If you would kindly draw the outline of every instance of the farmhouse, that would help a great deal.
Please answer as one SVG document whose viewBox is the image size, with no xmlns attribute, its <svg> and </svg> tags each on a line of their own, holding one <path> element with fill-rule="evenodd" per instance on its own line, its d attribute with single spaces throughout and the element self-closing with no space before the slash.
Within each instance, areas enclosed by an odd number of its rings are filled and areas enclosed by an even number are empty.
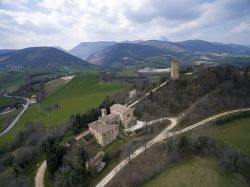
<svg viewBox="0 0 250 187">
<path fill-rule="evenodd" d="M 116 124 L 108 124 L 100 120 L 98 120 L 93 122 L 88 125 L 89 127 L 90 132 L 96 139 L 98 143 L 102 146 L 104 146 L 112 142 L 116 139 L 118 134 L 119 134 L 119 126 Z"/>
<path fill-rule="evenodd" d="M 125 128 L 129 128 L 135 124 L 136 122 L 136 117 L 135 119 L 133 112 L 134 114 L 134 108 L 130 108 L 125 106 L 126 105 L 117 104 L 115 104 L 111 106 L 110 109 L 111 114 L 115 114 L 119 116 L 119 121 Z"/>
<path fill-rule="evenodd" d="M 31 104 L 33 104 L 37 103 L 37 95 L 32 95 L 30 100 Z"/>
<path fill-rule="evenodd" d="M 133 108 L 129 108 L 124 105 L 119 104 L 115 104 L 109 108 L 111 113 L 107 115 L 107 113 L 106 109 L 101 109 L 102 115 L 98 120 L 88 124 L 90 133 L 94 136 L 98 143 L 102 146 L 104 146 L 114 141 L 117 137 L 119 133 L 119 124 L 122 124 L 125 128 L 129 128 L 135 124 L 136 120 L 136 119 L 133 114 L 134 110 Z"/>
</svg>

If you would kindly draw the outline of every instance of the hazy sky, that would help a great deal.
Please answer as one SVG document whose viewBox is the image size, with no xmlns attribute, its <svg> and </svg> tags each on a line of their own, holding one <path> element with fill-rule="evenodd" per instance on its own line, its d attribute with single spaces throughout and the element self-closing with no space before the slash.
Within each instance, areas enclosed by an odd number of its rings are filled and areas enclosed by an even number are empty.
<svg viewBox="0 0 250 187">
<path fill-rule="evenodd" d="M 250 45 L 250 0 L 0 0 L 0 48 L 21 48 L 31 46 L 60 46 L 68 49 L 83 41 L 113 40 L 117 41 L 147 39 L 167 39 L 173 41 L 177 41 L 191 39 L 201 39 L 220 42 L 245 44 Z"/>
</svg>

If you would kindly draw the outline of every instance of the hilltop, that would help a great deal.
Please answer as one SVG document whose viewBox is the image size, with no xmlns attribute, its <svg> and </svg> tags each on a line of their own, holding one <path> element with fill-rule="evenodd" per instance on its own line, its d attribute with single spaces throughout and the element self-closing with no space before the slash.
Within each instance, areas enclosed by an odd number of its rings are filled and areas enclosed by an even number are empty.
<svg viewBox="0 0 250 187">
<path fill-rule="evenodd" d="M 98 51 L 100 51 L 117 43 L 115 42 L 102 41 L 99 41 L 95 42 L 82 42 L 75 47 L 70 50 L 69 49 L 69 53 L 78 57 L 82 59 L 86 59 L 92 54 Z"/>
<path fill-rule="evenodd" d="M 94 66 L 89 63 L 70 54 L 56 48 L 50 47 L 29 47 L 31 48 L 26 48 L 18 50 L 8 52 L 1 55 L 0 56 L 0 67 L 22 67 L 26 68 L 31 67 L 35 68 L 40 67 L 48 67 L 52 68 L 65 66 L 66 67 L 77 66 L 81 66 L 87 68 L 89 68 Z"/>
</svg>

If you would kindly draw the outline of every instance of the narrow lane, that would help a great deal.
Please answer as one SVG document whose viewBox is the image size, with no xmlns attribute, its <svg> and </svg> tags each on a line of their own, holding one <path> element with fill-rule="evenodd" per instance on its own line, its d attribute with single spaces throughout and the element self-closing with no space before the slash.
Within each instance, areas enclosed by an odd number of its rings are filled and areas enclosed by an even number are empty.
<svg viewBox="0 0 250 187">
<path fill-rule="evenodd" d="M 250 108 L 244 108 L 246 109 L 241 109 L 233 110 L 221 113 L 210 117 L 192 125 L 181 130 L 173 132 L 169 132 L 172 128 L 176 126 L 177 122 L 177 118 L 166 118 L 171 121 L 171 125 L 165 129 L 156 137 L 147 143 L 146 146 L 146 148 L 148 148 L 155 144 L 164 140 L 167 138 L 175 136 L 186 132 L 195 128 L 203 125 L 210 121 L 214 120 L 223 116 L 229 115 L 229 114 L 247 111 L 250 111 Z M 129 160 L 129 157 L 127 157 L 122 161 L 101 180 L 96 186 L 97 187 L 102 187 L 106 186 L 119 171 L 128 164 Z M 134 159 L 135 158 L 145 150 L 145 147 L 143 146 L 142 146 L 133 153 L 130 156 L 130 160 Z"/>
<path fill-rule="evenodd" d="M 20 99 L 24 99 L 26 102 L 27 103 L 23 105 L 23 109 L 11 123 L 4 131 L 0 133 L 0 137 L 10 131 L 19 120 L 28 108 L 30 104 L 30 99 L 26 98 L 27 97 L 13 96 Z M 12 97 L 10 96 L 4 95 L 4 97 Z"/>
</svg>

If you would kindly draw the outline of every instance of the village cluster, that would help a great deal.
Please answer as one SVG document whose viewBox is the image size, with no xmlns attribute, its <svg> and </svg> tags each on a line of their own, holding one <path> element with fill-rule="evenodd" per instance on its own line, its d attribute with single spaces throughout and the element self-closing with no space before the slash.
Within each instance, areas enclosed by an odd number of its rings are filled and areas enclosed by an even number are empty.
<svg viewBox="0 0 250 187">
<path fill-rule="evenodd" d="M 120 125 L 121 126 L 126 129 L 128 129 L 132 127 L 137 124 L 137 120 L 135 116 L 134 115 L 134 108 L 127 107 L 126 105 L 116 104 L 115 104 L 110 107 L 110 112 L 108 115 L 106 109 L 101 109 L 101 116 L 98 120 L 88 124 L 89 128 L 89 132 L 94 136 L 98 144 L 102 145 L 100 146 L 105 146 L 111 143 L 116 139 L 119 134 Z M 96 155 L 86 162 L 86 167 L 87 169 L 94 168 L 96 172 L 100 172 L 105 166 L 106 164 L 103 160 L 105 154 L 103 151 L 99 151 Z M 179 77 L 179 62 L 177 61 L 172 61 L 171 74 L 171 79 L 176 81 Z M 132 91 L 134 95 L 134 90 L 132 90 Z"/>
</svg>

